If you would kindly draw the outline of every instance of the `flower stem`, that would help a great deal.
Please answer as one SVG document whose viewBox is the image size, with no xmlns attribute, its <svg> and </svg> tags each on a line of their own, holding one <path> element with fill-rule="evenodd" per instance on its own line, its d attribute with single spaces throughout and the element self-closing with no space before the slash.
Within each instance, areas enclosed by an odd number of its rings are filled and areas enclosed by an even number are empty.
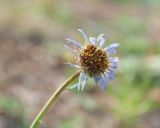
<svg viewBox="0 0 160 128">
<path fill-rule="evenodd" d="M 55 102 L 57 98 L 66 87 L 78 77 L 81 71 L 82 70 L 78 70 L 76 73 L 71 76 L 57 89 L 46 103 L 44 106 L 35 118 L 30 127 L 31 128 L 36 128 L 36 127 L 40 122 L 40 121 L 44 115 L 48 110 L 50 106 L 54 103 L 55 103 Z"/>
</svg>

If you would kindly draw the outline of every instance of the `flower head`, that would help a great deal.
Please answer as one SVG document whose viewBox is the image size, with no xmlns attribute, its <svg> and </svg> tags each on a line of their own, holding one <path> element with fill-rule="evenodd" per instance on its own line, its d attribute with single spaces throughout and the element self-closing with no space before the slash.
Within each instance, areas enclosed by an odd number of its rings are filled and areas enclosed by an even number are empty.
<svg viewBox="0 0 160 128">
<path fill-rule="evenodd" d="M 117 43 L 112 43 L 108 46 L 103 48 L 103 46 L 106 41 L 105 37 L 104 39 L 104 34 L 101 34 L 97 37 L 99 38 L 91 37 L 88 40 L 88 38 L 84 31 L 82 29 L 78 29 L 78 30 L 82 35 L 84 38 L 84 44 L 82 44 L 78 42 L 68 38 L 66 38 L 67 44 L 64 46 L 68 48 L 76 54 L 76 60 L 75 64 L 67 63 L 71 66 L 82 70 L 80 74 L 78 83 L 76 85 L 78 88 L 78 90 L 83 90 L 89 77 L 93 78 L 96 84 L 99 85 L 102 90 L 105 89 L 106 86 L 108 82 L 108 80 L 113 80 L 114 78 L 114 73 L 118 66 L 119 59 L 117 58 L 119 57 L 113 57 L 115 58 L 110 57 L 111 54 L 115 54 L 116 52 L 116 48 L 120 45 Z"/>
</svg>

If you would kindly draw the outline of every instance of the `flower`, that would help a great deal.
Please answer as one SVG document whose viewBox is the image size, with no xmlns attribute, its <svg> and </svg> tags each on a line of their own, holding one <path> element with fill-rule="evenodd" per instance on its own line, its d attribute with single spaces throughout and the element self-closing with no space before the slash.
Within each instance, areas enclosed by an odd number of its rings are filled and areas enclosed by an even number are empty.
<svg viewBox="0 0 160 128">
<path fill-rule="evenodd" d="M 93 78 L 96 84 L 99 85 L 102 90 L 104 90 L 108 82 L 108 80 L 113 80 L 114 78 L 114 73 L 117 68 L 118 68 L 118 64 L 119 60 L 118 57 L 110 57 L 111 54 L 115 54 L 116 52 L 116 48 L 120 45 L 117 43 L 112 43 L 108 46 L 103 48 L 103 46 L 106 41 L 105 37 L 104 39 L 104 34 L 101 34 L 97 37 L 99 38 L 91 37 L 88 40 L 88 38 L 84 31 L 82 29 L 78 29 L 79 33 L 80 32 L 84 38 L 84 45 L 83 45 L 80 43 L 71 39 L 67 38 L 66 39 L 67 44 L 64 46 L 66 47 L 72 51 L 76 56 L 76 60 L 75 64 L 67 63 L 68 64 L 72 67 L 74 67 L 78 69 L 81 69 L 81 71 L 78 82 L 76 85 L 77 88 L 78 86 L 78 90 L 83 90 L 89 77 Z"/>
</svg>

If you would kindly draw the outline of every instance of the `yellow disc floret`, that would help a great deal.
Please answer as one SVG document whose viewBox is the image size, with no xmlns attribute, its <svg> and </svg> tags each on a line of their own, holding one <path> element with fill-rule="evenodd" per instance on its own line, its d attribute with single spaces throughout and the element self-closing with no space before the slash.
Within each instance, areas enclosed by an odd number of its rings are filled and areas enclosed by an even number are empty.
<svg viewBox="0 0 160 128">
<path fill-rule="evenodd" d="M 105 51 L 102 49 L 98 48 L 93 45 L 87 45 L 82 51 L 80 54 L 79 59 L 80 64 L 82 68 L 83 68 L 85 72 L 88 72 L 91 77 L 94 75 L 99 74 L 105 72 L 105 71 L 108 67 L 107 55 Z"/>
</svg>

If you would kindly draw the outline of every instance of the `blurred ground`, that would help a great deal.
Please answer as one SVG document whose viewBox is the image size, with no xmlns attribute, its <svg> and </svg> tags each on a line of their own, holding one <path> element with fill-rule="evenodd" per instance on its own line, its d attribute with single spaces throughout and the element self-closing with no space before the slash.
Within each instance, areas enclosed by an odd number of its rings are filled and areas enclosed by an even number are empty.
<svg viewBox="0 0 160 128">
<path fill-rule="evenodd" d="M 115 81 L 110 82 L 106 91 L 102 92 L 90 80 L 83 93 L 76 90 L 72 91 L 66 90 L 59 98 L 54 106 L 45 116 L 39 127 L 52 128 L 141 128 L 160 128 L 160 64 L 160 1 L 158 0 L 98 0 L 67 1 L 37 0 L 33 1 L 29 0 L 1 0 L 0 3 L 0 128 L 27 128 L 35 116 L 50 96 L 63 81 L 75 71 L 64 65 L 64 62 L 73 59 L 63 46 L 65 37 L 69 36 L 82 42 L 82 38 L 76 30 L 80 27 L 84 29 L 89 36 L 96 36 L 103 32 L 109 39 L 108 43 L 111 41 L 119 42 L 121 46 L 118 50 L 118 55 L 120 59 L 119 71 L 117 72 Z"/>
</svg>

